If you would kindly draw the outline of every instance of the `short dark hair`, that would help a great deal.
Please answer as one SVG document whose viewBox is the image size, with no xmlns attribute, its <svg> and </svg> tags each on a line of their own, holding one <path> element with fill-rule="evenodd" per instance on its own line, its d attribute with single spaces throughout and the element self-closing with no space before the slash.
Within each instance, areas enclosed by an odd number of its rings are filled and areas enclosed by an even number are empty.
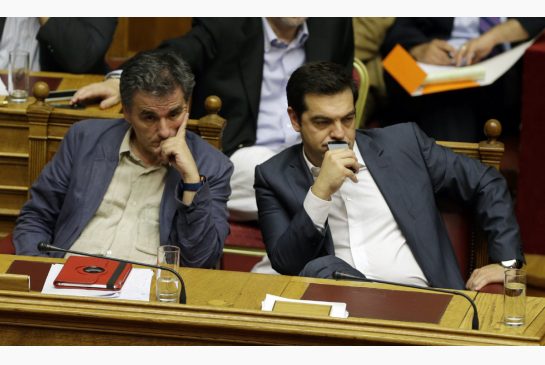
<svg viewBox="0 0 545 365">
<path fill-rule="evenodd" d="M 299 119 L 307 109 L 305 102 L 305 96 L 309 94 L 334 95 L 344 91 L 348 89 L 352 91 L 355 104 L 358 96 L 358 91 L 353 80 L 352 74 L 339 64 L 323 61 L 325 62 L 312 62 L 303 65 L 293 72 L 287 84 L 286 90 L 288 106 L 292 108 Z"/>
<path fill-rule="evenodd" d="M 123 70 L 120 81 L 120 90 L 121 100 L 124 108 L 131 108 L 133 99 L 135 92 L 143 92 L 151 94 L 155 96 L 163 96 L 174 92 L 177 87 L 181 88 L 184 94 L 185 101 L 188 102 L 193 90 L 195 83 L 194 76 L 188 64 L 184 61 L 182 57 L 172 50 L 164 49 L 156 49 L 139 53 L 132 58 L 123 66 Z"/>
</svg>

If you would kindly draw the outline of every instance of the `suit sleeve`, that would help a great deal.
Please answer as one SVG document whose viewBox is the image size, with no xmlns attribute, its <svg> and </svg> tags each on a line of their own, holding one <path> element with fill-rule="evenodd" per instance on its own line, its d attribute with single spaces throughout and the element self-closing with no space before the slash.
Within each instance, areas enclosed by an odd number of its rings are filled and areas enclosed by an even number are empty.
<svg viewBox="0 0 545 365">
<path fill-rule="evenodd" d="M 30 193 L 31 197 L 22 208 L 13 233 L 13 240 L 17 255 L 28 255 L 35 256 L 44 255 L 37 250 L 37 244 L 43 241 L 50 242 L 54 234 L 55 226 L 69 187 L 73 158 L 77 144 L 76 127 L 71 127 L 61 144 L 59 150 L 54 156 L 51 162 L 47 164 L 31 188 Z"/>
<path fill-rule="evenodd" d="M 62 71 L 73 73 L 88 73 L 93 72 L 97 64 L 104 62 L 104 58 L 109 47 L 112 41 L 117 24 L 117 18 L 83 18 L 53 17 L 48 20 L 40 29 L 37 35 L 37 39 L 42 46 L 42 51 L 48 53 L 50 57 L 61 67 Z"/>
<path fill-rule="evenodd" d="M 222 29 L 228 26 L 228 22 L 221 21 L 217 19 L 212 19 L 194 18 L 191 31 L 182 36 L 167 40 L 160 44 L 160 48 L 170 48 L 178 52 L 191 67 L 194 74 L 199 75 L 204 71 L 208 62 L 216 57 L 218 47 L 216 45 L 217 40 L 215 35 L 223 36 L 228 41 L 230 29 Z"/>
<path fill-rule="evenodd" d="M 523 256 L 518 224 L 514 216 L 512 201 L 505 180 L 496 169 L 485 165 L 474 159 L 455 153 L 449 149 L 437 145 L 434 140 L 426 136 L 416 125 L 412 124 L 423 157 L 427 166 L 436 196 L 446 194 L 459 199 L 473 207 L 478 221 L 488 237 L 489 255 L 493 263 L 514 258 L 522 260 Z"/>
<path fill-rule="evenodd" d="M 525 17 L 521 18 L 512 18 L 517 20 L 526 31 L 528 32 L 529 36 L 528 38 L 532 38 L 536 36 L 541 32 L 542 32 L 545 27 L 545 18 L 534 18 Z"/>
<path fill-rule="evenodd" d="M 433 38 L 423 30 L 418 18 L 401 18 L 397 17 L 394 22 L 387 32 L 381 47 L 381 53 L 384 58 L 398 43 L 408 51 L 415 46 L 421 44 L 431 41 Z"/>
<path fill-rule="evenodd" d="M 287 196 L 271 187 L 263 173 L 261 166 L 257 166 L 255 172 L 255 186 L 259 217 L 259 221 L 267 252 L 273 268 L 279 273 L 287 275 L 298 275 L 306 264 L 310 261 L 325 254 L 325 240 L 326 236 L 320 233 L 304 209 L 302 204 L 293 216 L 288 212 L 284 202 L 278 196 Z M 290 189 L 284 185 L 283 188 Z"/>
<path fill-rule="evenodd" d="M 207 176 L 207 180 L 198 192 L 190 206 L 185 206 L 181 201 L 182 192 L 177 185 L 176 190 L 177 208 L 169 240 L 173 243 L 181 247 L 181 262 L 182 266 L 211 268 L 215 267 L 222 253 L 224 242 L 229 232 L 227 201 L 231 192 L 229 183 L 233 170 L 232 163 L 222 155 L 218 170 L 213 176 Z"/>
</svg>

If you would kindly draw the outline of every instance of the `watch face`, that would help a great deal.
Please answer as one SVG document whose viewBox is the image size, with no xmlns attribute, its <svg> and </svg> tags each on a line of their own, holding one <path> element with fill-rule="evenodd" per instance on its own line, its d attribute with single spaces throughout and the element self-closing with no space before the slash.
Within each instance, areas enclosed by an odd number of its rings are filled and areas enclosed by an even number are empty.
<svg viewBox="0 0 545 365">
<path fill-rule="evenodd" d="M 522 266 L 522 261 L 516 260 L 508 260 L 506 261 L 502 261 L 500 265 L 507 269 L 520 269 Z"/>
</svg>

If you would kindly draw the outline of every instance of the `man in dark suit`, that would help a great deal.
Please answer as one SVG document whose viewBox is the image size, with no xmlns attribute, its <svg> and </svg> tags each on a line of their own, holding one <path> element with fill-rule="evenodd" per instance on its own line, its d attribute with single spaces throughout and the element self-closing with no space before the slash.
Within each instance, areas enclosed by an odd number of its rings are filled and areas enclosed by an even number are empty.
<svg viewBox="0 0 545 365">
<path fill-rule="evenodd" d="M 103 74 L 109 71 L 104 59 L 107 51 L 112 41 L 117 24 L 117 18 L 81 18 L 59 17 L 40 17 L 38 18 L 0 18 L 0 68 L 8 68 L 2 65 L 3 56 L 14 48 L 27 50 L 31 56 L 31 69 L 35 71 L 51 71 L 75 73 L 92 73 Z"/>
<path fill-rule="evenodd" d="M 383 129 L 355 130 L 355 102 L 357 94 L 350 75 L 333 63 L 322 62 L 304 65 L 293 73 L 287 85 L 288 111 L 294 129 L 300 133 L 303 142 L 287 149 L 255 168 L 255 186 L 261 227 L 269 258 L 274 269 L 283 274 L 325 277 L 331 278 L 334 271 L 342 271 L 374 278 L 418 285 L 462 289 L 464 285 L 451 244 L 435 203 L 435 197 L 440 194 L 448 194 L 474 206 L 489 239 L 489 253 L 492 260 L 506 266 L 521 263 L 522 257 L 519 233 L 505 181 L 496 170 L 439 146 L 413 123 L 401 124 Z M 501 265 L 491 264 L 474 271 L 466 284 L 467 288 L 477 290 L 490 282 L 502 282 L 504 269 Z M 334 149 L 329 147 L 331 141 L 347 143 L 346 148 Z"/>
<path fill-rule="evenodd" d="M 517 135 L 520 122 L 521 83 L 522 64 L 520 60 L 501 77 L 489 86 L 458 90 L 415 97 L 408 95 L 389 74 L 384 74 L 391 108 L 387 108 L 387 123 L 403 121 L 415 121 L 430 136 L 436 139 L 475 142 L 483 139 L 483 125 L 489 118 L 495 118 L 501 121 L 504 128 L 504 135 Z M 419 62 L 437 65 L 470 65 L 502 52 L 518 42 L 533 38 L 545 28 L 545 18 L 448 18 L 397 18 L 387 33 L 381 48 L 383 56 L 387 55 L 396 44 L 400 44 Z"/>
<path fill-rule="evenodd" d="M 232 173 L 232 165 L 227 157 L 196 135 L 186 130 L 188 102 L 195 80 L 188 65 L 174 51 L 154 50 L 137 55 L 127 63 L 121 82 L 121 94 L 125 119 L 113 120 L 88 120 L 77 123 L 69 130 L 53 159 L 44 169 L 31 189 L 31 198 L 23 207 L 17 220 L 13 239 L 17 254 L 38 255 L 37 244 L 44 241 L 53 243 L 64 248 L 155 264 L 158 245 L 175 245 L 181 247 L 181 262 L 183 266 L 214 267 L 222 253 L 224 240 L 229 230 L 226 204 L 230 193 L 229 180 Z"/>
<path fill-rule="evenodd" d="M 297 136 L 291 129 L 285 111 L 285 85 L 292 71 L 305 62 L 326 60 L 338 63 L 351 70 L 353 61 L 354 48 L 352 23 L 350 18 L 206 18 L 195 18 L 191 31 L 182 37 L 166 41 L 160 46 L 175 49 L 187 60 L 196 76 L 196 85 L 192 98 L 191 116 L 198 118 L 205 114 L 204 101 L 208 95 L 218 95 L 223 102 L 220 114 L 228 120 L 222 139 L 223 152 L 232 157 L 234 172 L 232 180 L 232 195 L 229 202 L 231 218 L 247 220 L 257 219 L 257 210 L 252 183 L 255 164 L 262 162 L 284 148 L 297 142 Z M 108 107 L 119 101 L 117 80 L 113 79 L 80 89 L 72 101 L 98 97 L 103 98 L 101 107 Z"/>
</svg>

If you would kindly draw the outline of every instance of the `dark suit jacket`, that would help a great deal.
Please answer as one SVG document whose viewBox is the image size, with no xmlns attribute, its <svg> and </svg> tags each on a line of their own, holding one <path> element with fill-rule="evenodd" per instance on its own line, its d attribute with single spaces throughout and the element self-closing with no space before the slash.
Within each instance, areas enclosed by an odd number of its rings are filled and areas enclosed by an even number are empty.
<svg viewBox="0 0 545 365">
<path fill-rule="evenodd" d="M 396 19 L 394 23 L 387 33 L 380 51 L 385 57 L 397 43 L 401 44 L 406 50 L 410 50 L 414 46 L 432 41 L 434 39 L 446 39 L 450 38 L 454 23 L 454 18 L 442 17 L 412 18 L 406 18 L 402 17 Z M 522 26 L 529 34 L 529 38 L 534 37 L 545 28 L 545 18 L 513 18 L 519 21 Z"/>
<path fill-rule="evenodd" d="M 163 42 L 162 47 L 171 47 L 179 51 L 191 66 L 196 78 L 196 86 L 193 92 L 191 114 L 193 118 L 199 118 L 206 114 L 204 108 L 204 99 L 210 95 L 218 95 L 224 104 L 219 114 L 228 120 L 223 137 L 223 151 L 229 155 L 239 148 L 255 144 L 264 58 L 264 38 L 261 18 L 238 18 L 218 19 L 196 18 L 191 32 L 182 37 Z M 309 18 L 307 22 L 309 37 L 305 43 L 306 61 L 333 61 L 344 65 L 351 70 L 352 66 L 354 50 L 352 23 L 350 18 Z"/>
<path fill-rule="evenodd" d="M 36 37 L 40 46 L 40 65 L 42 71 L 51 71 L 75 73 L 90 73 L 103 74 L 109 71 L 104 59 L 107 51 L 112 41 L 117 24 L 117 18 L 84 18 L 52 17 L 40 29 Z M 5 18 L 0 18 L 0 40 L 4 28 Z"/>
<path fill-rule="evenodd" d="M 31 188 L 31 199 L 25 203 L 17 220 L 13 238 L 17 254 L 26 255 L 41 255 L 36 246 L 39 242 L 47 241 L 65 249 L 70 248 L 98 209 L 109 186 L 119 160 L 119 148 L 129 125 L 124 119 L 114 120 L 88 120 L 76 123 L 70 128 L 53 160 L 47 164 Z M 196 135 L 188 131 L 186 136 L 188 145 L 198 166 L 200 174 L 207 177 L 207 181 L 197 194 L 189 208 L 182 204 L 178 183 L 181 178 L 176 169 L 169 166 L 165 181 L 165 186 L 160 207 L 159 223 L 160 229 L 160 243 L 181 246 L 181 264 L 185 266 L 202 267 L 214 267 L 223 249 L 223 243 L 229 231 L 226 203 L 230 193 L 229 181 L 233 167 L 228 158 Z M 63 253 L 51 253 L 51 256 L 63 256 Z"/>
<path fill-rule="evenodd" d="M 424 134 L 414 123 L 405 123 L 386 128 L 357 132 L 356 140 L 367 167 L 383 195 L 416 260 L 422 269 L 431 286 L 462 289 L 464 285 L 450 240 L 435 203 L 436 195 L 448 194 L 473 206 L 489 239 L 489 255 L 494 262 L 515 258 L 522 260 L 522 254 L 518 226 L 513 214 L 511 200 L 503 177 L 494 169 L 438 145 Z M 285 150 L 256 168 L 255 185 L 260 223 L 268 255 L 274 269 L 283 274 L 297 275 L 309 261 L 321 256 L 335 254 L 329 226 L 323 235 L 317 230 L 303 207 L 303 202 L 313 181 L 302 154 L 302 145 L 298 144 Z"/>
</svg>

